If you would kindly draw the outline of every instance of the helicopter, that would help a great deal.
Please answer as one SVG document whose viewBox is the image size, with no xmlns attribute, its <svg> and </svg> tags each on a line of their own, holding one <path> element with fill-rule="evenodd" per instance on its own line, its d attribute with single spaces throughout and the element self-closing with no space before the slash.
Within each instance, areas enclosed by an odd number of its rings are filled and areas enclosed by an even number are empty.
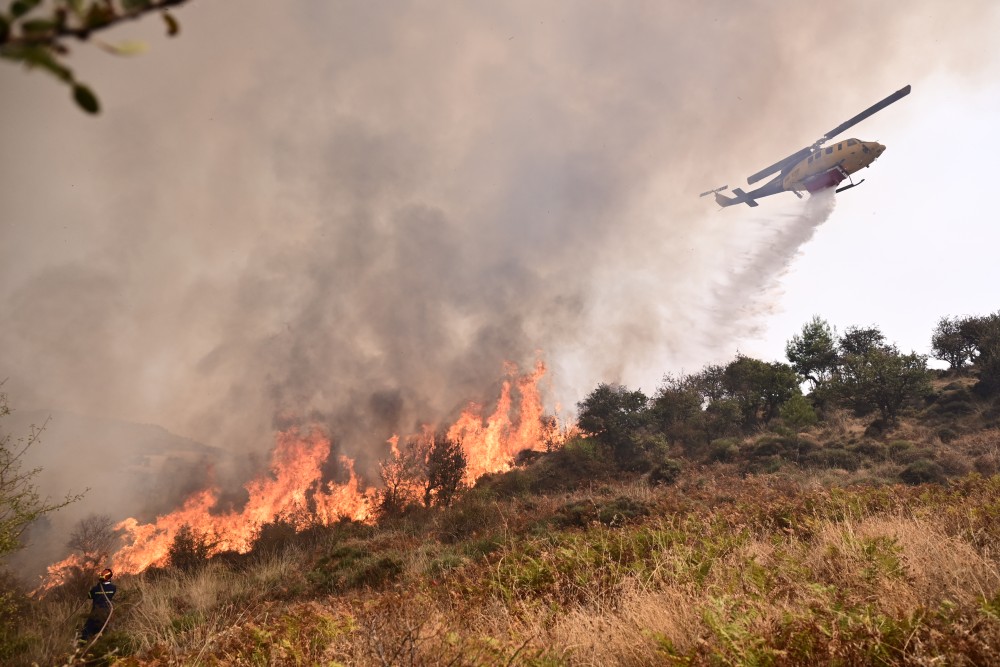
<svg viewBox="0 0 1000 667">
<path fill-rule="evenodd" d="M 826 133 L 811 145 L 802 149 L 748 177 L 748 184 L 754 184 L 772 174 L 779 174 L 759 188 L 746 192 L 738 187 L 731 190 L 733 198 L 722 194 L 728 185 L 703 192 L 699 196 L 713 195 L 717 203 L 723 207 L 744 203 L 752 207 L 758 206 L 758 199 L 789 190 L 802 199 L 802 191 L 815 192 L 840 185 L 846 178 L 851 184 L 836 189 L 838 193 L 861 184 L 865 179 L 855 183 L 850 175 L 870 165 L 885 151 L 885 146 L 875 141 L 863 141 L 853 138 L 829 145 L 825 144 L 848 129 L 909 94 L 912 86 L 907 85 Z"/>
</svg>

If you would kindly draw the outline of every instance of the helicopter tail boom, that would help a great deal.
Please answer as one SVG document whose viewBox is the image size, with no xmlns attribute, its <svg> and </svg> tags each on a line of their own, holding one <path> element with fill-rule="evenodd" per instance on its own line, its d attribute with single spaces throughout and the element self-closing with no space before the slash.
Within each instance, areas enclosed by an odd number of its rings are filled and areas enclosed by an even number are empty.
<svg viewBox="0 0 1000 667">
<path fill-rule="evenodd" d="M 744 203 L 751 207 L 758 207 L 758 202 L 740 188 L 734 188 L 732 191 L 734 197 L 727 197 L 718 192 L 715 193 L 715 199 L 718 204 L 723 207 Z"/>
</svg>

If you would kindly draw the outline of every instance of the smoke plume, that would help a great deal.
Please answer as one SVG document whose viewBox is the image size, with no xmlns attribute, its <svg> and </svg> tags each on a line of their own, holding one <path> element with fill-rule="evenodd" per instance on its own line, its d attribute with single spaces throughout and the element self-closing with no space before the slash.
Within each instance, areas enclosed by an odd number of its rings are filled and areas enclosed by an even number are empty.
<svg viewBox="0 0 1000 667">
<path fill-rule="evenodd" d="M 43 75 L 2 68 L 2 245 L 0 249 L 0 371 L 13 404 L 159 425 L 201 443 L 241 453 L 267 451 L 276 428 L 305 420 L 325 423 L 337 447 L 355 456 L 384 451 L 386 437 L 445 419 L 470 400 L 493 401 L 505 360 L 527 367 L 541 354 L 551 366 L 550 400 L 568 409 L 602 380 L 649 386 L 664 372 L 729 356 L 771 305 L 776 279 L 832 209 L 832 200 L 791 201 L 750 211 L 718 211 L 697 192 L 737 179 L 813 141 L 821 130 L 935 68 L 975 75 L 978 44 L 989 43 L 996 3 L 880 5 L 853 0 L 837 3 L 576 3 L 566 2 L 347 3 L 192 2 L 180 12 L 183 36 L 166 41 L 153 21 L 127 27 L 120 36 L 151 41 L 150 54 L 128 62 L 80 47 L 73 66 L 101 94 L 106 112 L 99 120 L 83 117 Z M 931 31 L 939 48 L 925 49 Z"/>
</svg>

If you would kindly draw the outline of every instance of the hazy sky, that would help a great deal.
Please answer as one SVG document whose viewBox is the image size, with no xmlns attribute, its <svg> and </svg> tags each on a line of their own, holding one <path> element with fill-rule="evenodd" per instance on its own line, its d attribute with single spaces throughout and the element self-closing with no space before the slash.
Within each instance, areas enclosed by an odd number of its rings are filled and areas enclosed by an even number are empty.
<svg viewBox="0 0 1000 667">
<path fill-rule="evenodd" d="M 177 12 L 183 33 L 168 40 L 157 17 L 108 33 L 106 40 L 144 39 L 152 50 L 129 60 L 80 44 L 70 62 L 101 97 L 105 111 L 95 119 L 76 110 L 65 89 L 44 75 L 0 64 L 0 375 L 15 407 L 54 409 L 154 424 L 212 445 L 260 450 L 271 445 L 273 425 L 316 417 L 355 449 L 423 420 L 444 419 L 467 400 L 493 397 L 506 359 L 527 366 L 540 354 L 551 364 L 549 400 L 570 408 L 600 382 L 616 380 L 653 393 L 662 375 L 729 359 L 738 350 L 772 360 L 813 313 L 838 326 L 878 324 L 890 340 L 923 353 L 939 316 L 996 311 L 1000 238 L 994 211 L 996 120 L 1000 115 L 1000 4 L 993 2 L 592 2 L 291 2 L 195 0 Z M 846 134 L 889 146 L 860 186 L 829 201 L 799 201 L 789 194 L 722 211 L 696 193 L 726 183 L 732 187 L 907 83 L 913 94 Z"/>
</svg>

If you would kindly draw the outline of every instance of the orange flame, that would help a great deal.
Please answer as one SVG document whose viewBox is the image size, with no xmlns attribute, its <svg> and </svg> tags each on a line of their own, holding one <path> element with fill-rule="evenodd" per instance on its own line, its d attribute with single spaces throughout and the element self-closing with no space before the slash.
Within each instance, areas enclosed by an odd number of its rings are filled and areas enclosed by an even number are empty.
<svg viewBox="0 0 1000 667">
<path fill-rule="evenodd" d="M 330 454 L 331 442 L 316 430 L 304 435 L 293 428 L 278 434 L 270 466 L 271 476 L 255 479 L 245 486 L 250 498 L 240 512 L 213 514 L 218 498 L 217 489 L 207 489 L 193 494 L 178 511 L 157 518 L 153 524 L 139 524 L 133 517 L 122 521 L 115 528 L 125 532 L 127 545 L 116 554 L 115 559 L 119 571 L 133 573 L 154 565 L 165 565 L 170 545 L 184 525 L 209 538 L 214 545 L 210 552 L 233 551 L 244 553 L 249 551 L 261 526 L 280 517 L 300 530 L 315 522 L 330 524 L 342 517 L 363 520 L 369 516 L 368 494 L 360 492 L 352 461 L 342 457 L 341 462 L 351 477 L 346 484 L 322 483 L 322 467 Z"/>
<path fill-rule="evenodd" d="M 146 525 L 128 517 L 115 527 L 123 532 L 125 544 L 113 558 L 117 570 L 124 573 L 137 573 L 151 566 L 167 564 L 170 547 L 182 527 L 188 526 L 213 544 L 208 555 L 228 550 L 244 553 L 249 551 L 261 526 L 280 518 L 300 530 L 310 525 L 329 525 L 342 518 L 363 521 L 371 520 L 375 488 L 361 488 L 351 459 L 341 456 L 340 464 L 350 477 L 346 483 L 323 482 L 322 470 L 331 450 L 331 441 L 316 429 L 305 434 L 294 428 L 278 433 L 270 464 L 270 474 L 253 480 L 245 485 L 249 498 L 241 511 L 217 512 L 219 489 L 209 488 L 190 495 L 181 508 Z M 484 474 L 510 470 L 517 453 L 525 449 L 541 450 L 560 439 L 560 430 L 555 419 L 545 420 L 538 385 L 547 370 L 540 360 L 531 374 L 519 375 L 516 367 L 509 364 L 496 409 L 483 423 L 481 406 L 471 403 L 447 432 L 447 437 L 462 444 L 468 459 L 466 482 L 471 484 Z M 61 573 L 79 565 L 76 555 L 50 567 L 44 590 L 62 583 Z M 434 428 L 427 424 L 417 439 L 433 439 Z M 389 441 L 394 456 L 399 457 L 399 436 L 393 436 Z M 520 396 L 515 410 L 512 388 Z"/>
<path fill-rule="evenodd" d="M 546 424 L 543 420 L 543 409 L 538 384 L 546 371 L 543 361 L 537 361 L 534 372 L 518 377 L 516 366 L 508 365 L 508 374 L 514 378 L 520 398 L 516 426 L 512 412 L 511 381 L 506 379 L 502 385 L 500 398 L 493 413 L 484 424 L 481 415 L 482 407 L 472 402 L 447 432 L 447 437 L 462 444 L 468 459 L 466 481 L 470 484 L 485 474 L 510 470 L 513 466 L 516 455 L 523 450 L 544 450 L 547 439 L 557 441 L 558 426 L 554 423 Z"/>
</svg>

